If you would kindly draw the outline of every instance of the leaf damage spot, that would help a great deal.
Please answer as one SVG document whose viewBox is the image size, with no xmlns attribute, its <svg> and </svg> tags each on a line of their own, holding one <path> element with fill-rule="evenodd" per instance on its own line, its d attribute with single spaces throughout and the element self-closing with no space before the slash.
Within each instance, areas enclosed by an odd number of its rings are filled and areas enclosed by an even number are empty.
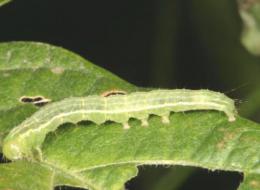
<svg viewBox="0 0 260 190">
<path fill-rule="evenodd" d="M 55 74 L 62 74 L 64 72 L 64 68 L 60 67 L 55 67 L 50 70 Z"/>
<path fill-rule="evenodd" d="M 250 186 L 252 186 L 254 188 L 260 188 L 260 182 L 255 180 L 251 180 L 253 181 L 250 181 Z"/>
<path fill-rule="evenodd" d="M 46 98 L 42 96 L 22 96 L 19 100 L 20 102 L 25 103 L 29 103 L 34 105 L 38 107 L 41 107 L 45 105 L 51 101 L 51 100 Z"/>
<path fill-rule="evenodd" d="M 110 90 L 106 91 L 101 94 L 102 97 L 107 97 L 117 95 L 125 95 L 128 93 L 126 91 L 115 89 Z"/>
<path fill-rule="evenodd" d="M 228 131 L 223 131 L 224 136 L 223 137 L 217 144 L 217 148 L 221 150 L 221 149 L 225 148 L 225 147 L 227 143 L 232 141 L 237 135 L 237 132 L 235 131 L 232 132 Z"/>
</svg>

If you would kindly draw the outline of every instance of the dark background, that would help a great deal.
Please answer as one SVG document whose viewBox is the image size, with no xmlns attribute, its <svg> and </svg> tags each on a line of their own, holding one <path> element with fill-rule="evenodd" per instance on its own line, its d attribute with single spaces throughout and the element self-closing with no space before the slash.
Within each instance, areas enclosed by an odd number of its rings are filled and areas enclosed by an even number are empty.
<svg viewBox="0 0 260 190">
<path fill-rule="evenodd" d="M 240 42 L 242 26 L 238 11 L 238 7 L 235 0 L 219 0 L 215 1 L 203 0 L 112 0 L 108 1 L 90 0 L 63 1 L 59 0 L 17 0 L 2 7 L 0 11 L 0 41 L 38 41 L 58 45 L 77 53 L 94 63 L 114 73 L 124 79 L 138 86 L 168 88 L 190 88 L 194 89 L 205 88 L 225 92 L 233 98 L 243 100 L 243 95 L 252 84 L 253 79 L 248 76 L 254 76 L 254 66 L 258 59 L 247 52 Z M 230 190 L 236 189 L 242 178 L 242 174 L 223 172 L 219 171 L 215 172 L 200 169 L 193 173 L 182 186 L 180 190 L 189 190 L 193 189 Z M 170 172 L 177 172 L 173 168 L 157 167 L 142 167 L 139 176 L 126 185 L 131 190 L 139 189 L 147 190 L 146 184 L 154 180 L 159 179 Z M 177 171 L 181 171 L 180 167 Z"/>
</svg>

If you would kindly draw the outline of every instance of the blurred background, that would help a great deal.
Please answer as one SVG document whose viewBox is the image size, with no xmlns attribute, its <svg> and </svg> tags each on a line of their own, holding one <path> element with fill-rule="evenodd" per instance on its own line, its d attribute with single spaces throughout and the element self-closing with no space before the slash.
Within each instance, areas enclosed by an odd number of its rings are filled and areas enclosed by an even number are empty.
<svg viewBox="0 0 260 190">
<path fill-rule="evenodd" d="M 15 1 L 0 8 L 0 42 L 13 41 L 38 41 L 52 44 L 63 47 L 79 54 L 94 63 L 110 71 L 124 79 L 138 86 L 162 88 L 187 88 L 196 89 L 205 88 L 226 93 L 229 96 L 237 100 L 240 114 L 255 121 L 260 122 L 260 84 L 260 61 L 259 57 L 260 51 L 260 21 L 260 11 L 259 0 L 220 0 L 216 1 L 200 0 L 116 0 L 104 1 L 98 0 L 94 1 L 86 0 L 69 1 L 49 0 L 13 0 Z M 233 172 L 211 171 L 191 167 L 147 166 L 142 166 L 138 177 L 130 181 L 126 185 L 127 189 L 134 190 L 192 190 L 196 189 L 227 190 L 235 190 L 243 178 L 242 174 Z M 74 189 L 66 187 L 60 187 L 56 189 Z"/>
</svg>

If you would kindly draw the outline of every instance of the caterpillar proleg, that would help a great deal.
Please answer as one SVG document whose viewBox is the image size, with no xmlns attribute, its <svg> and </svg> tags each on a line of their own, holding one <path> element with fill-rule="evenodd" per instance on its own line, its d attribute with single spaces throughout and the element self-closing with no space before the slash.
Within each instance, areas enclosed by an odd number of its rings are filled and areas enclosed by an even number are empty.
<svg viewBox="0 0 260 190">
<path fill-rule="evenodd" d="M 143 126 L 148 126 L 148 122 L 147 120 L 150 114 L 161 116 L 164 123 L 170 122 L 169 119 L 170 112 L 182 112 L 192 110 L 214 110 L 223 112 L 226 114 L 229 121 L 234 121 L 237 113 L 233 100 L 221 93 L 207 90 L 197 90 L 177 89 L 175 90 L 154 90 L 147 92 L 135 92 L 123 95 L 115 95 L 106 97 L 94 95 L 83 97 L 77 97 L 67 98 L 63 100 L 49 104 L 45 106 L 24 121 L 19 125 L 13 128 L 4 140 L 3 147 L 3 154 L 9 159 L 13 160 L 25 158 L 29 158 L 34 159 L 33 152 L 41 150 L 41 145 L 48 133 L 57 129 L 59 125 L 68 122 L 76 123 L 83 120 L 90 120 L 97 124 L 103 123 L 108 120 L 124 124 L 124 128 L 131 128 L 128 124 L 129 118 L 135 118 L 141 120 Z"/>
</svg>

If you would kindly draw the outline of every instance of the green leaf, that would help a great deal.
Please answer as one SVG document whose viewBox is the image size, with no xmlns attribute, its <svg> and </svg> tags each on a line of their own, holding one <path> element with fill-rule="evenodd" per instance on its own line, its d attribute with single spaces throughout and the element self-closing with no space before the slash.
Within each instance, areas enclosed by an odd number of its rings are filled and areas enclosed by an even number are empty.
<svg viewBox="0 0 260 190">
<path fill-rule="evenodd" d="M 0 188 L 1 190 L 6 189 L 22 190 L 33 189 L 42 190 L 51 189 L 52 187 L 52 183 L 50 183 L 52 180 L 52 174 L 50 169 L 39 164 L 25 162 L 25 161 L 24 161 L 15 162 L 10 164 L 1 164 L 0 167 Z"/>
<path fill-rule="evenodd" d="M 55 134 L 50 135 L 43 148 L 44 154 L 44 162 L 74 173 L 79 175 L 86 170 L 88 171 L 94 168 L 128 164 L 144 165 L 156 165 L 160 164 L 197 166 L 214 170 L 218 169 L 222 170 L 243 172 L 258 175 L 260 166 L 258 162 L 259 154 L 259 140 L 260 126 L 244 119 L 240 118 L 234 123 L 229 123 L 223 114 L 212 112 L 208 113 L 202 112 L 194 112 L 190 113 L 176 113 L 171 115 L 171 125 L 162 125 L 159 117 L 152 117 L 149 122 L 150 126 L 147 128 L 142 128 L 137 120 L 130 123 L 132 127 L 129 131 L 122 130 L 121 124 L 106 124 L 99 126 L 92 125 L 84 126 L 80 125 L 76 126 L 71 125 L 67 125 L 61 128 Z"/>
<path fill-rule="evenodd" d="M 0 0 L 0 7 L 12 1 L 10 0 Z"/>
<path fill-rule="evenodd" d="M 140 127 L 140 121 L 134 119 L 130 120 L 131 129 L 124 130 L 121 124 L 108 122 L 99 126 L 89 122 L 82 122 L 76 125 L 70 124 L 65 124 L 59 127 L 55 132 L 48 135 L 42 147 L 43 155 L 43 162 L 19 161 L 0 165 L 0 189 L 13 189 L 17 190 L 30 189 L 40 190 L 45 189 L 51 189 L 55 186 L 64 185 L 87 188 L 94 190 L 122 190 L 125 182 L 137 175 L 137 165 L 184 165 L 202 167 L 211 170 L 221 170 L 243 172 L 245 176 L 245 182 L 241 185 L 240 190 L 248 189 L 253 190 L 259 189 L 258 185 L 260 169 L 259 159 L 260 153 L 260 125 L 245 119 L 238 117 L 235 122 L 228 122 L 224 113 L 213 111 L 194 111 L 182 113 L 172 113 L 170 117 L 170 124 L 166 125 L 161 123 L 161 118 L 157 116 L 151 116 L 149 120 L 149 127 Z M 115 89 L 122 89 L 126 91 L 133 91 L 139 89 L 74 54 L 61 48 L 39 43 L 17 42 L 0 44 L 0 138 L 2 139 L 10 130 L 39 109 L 33 105 L 29 105 L 19 102 L 19 98 L 23 96 L 33 96 L 40 95 L 53 101 L 57 101 L 70 96 L 86 96 L 90 94 L 99 94 L 107 90 Z"/>
</svg>

